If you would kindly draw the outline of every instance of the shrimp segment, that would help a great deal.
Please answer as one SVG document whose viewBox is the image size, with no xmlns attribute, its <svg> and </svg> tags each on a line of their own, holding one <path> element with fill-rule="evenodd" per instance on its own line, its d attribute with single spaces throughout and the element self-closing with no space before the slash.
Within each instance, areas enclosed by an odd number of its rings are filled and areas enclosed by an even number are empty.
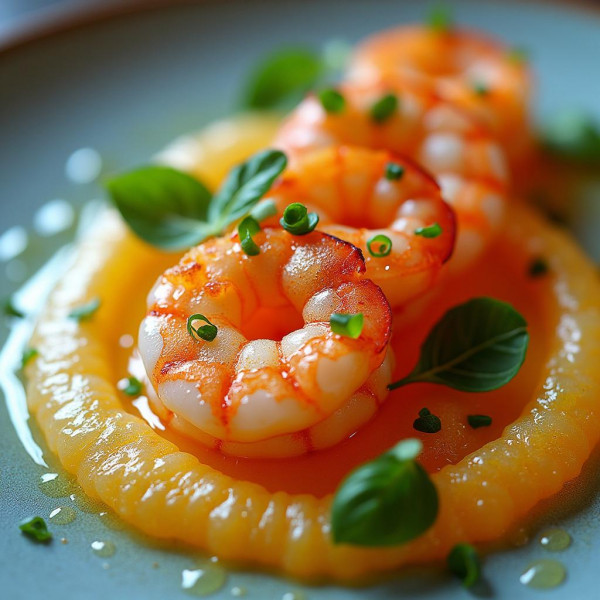
<svg viewBox="0 0 600 600">
<path fill-rule="evenodd" d="M 147 315 L 140 326 L 139 351 L 156 400 L 174 420 L 173 425 L 200 440 L 230 453 L 291 455 L 313 449 L 310 430 L 350 403 L 356 393 L 372 397 L 377 405 L 385 397 L 385 386 L 392 374 L 388 363 L 378 375 L 371 377 L 383 364 L 390 335 L 391 319 L 390 307 L 381 290 L 364 276 L 365 264 L 359 250 L 347 243 L 319 232 L 296 238 L 281 229 L 265 229 L 254 237 L 261 250 L 257 257 L 244 254 L 237 235 L 211 240 L 189 251 L 179 264 L 163 273 L 149 294 Z M 328 322 L 333 312 L 364 314 L 363 331 L 357 340 L 334 334 Z M 270 332 L 278 318 L 303 325 L 278 339 L 248 339 L 247 332 L 258 327 L 251 322 L 262 313 L 264 322 L 263 331 Z M 214 341 L 199 340 L 188 331 L 188 317 L 201 313 L 219 330 Z M 302 433 L 307 442 L 288 447 L 289 436 Z M 321 434 L 320 447 L 339 441 L 335 434 L 326 440 Z M 382 371 L 387 381 L 381 385 Z"/>
<path fill-rule="evenodd" d="M 286 120 L 279 131 L 276 142 L 295 162 L 314 149 L 346 144 L 386 150 L 410 157 L 431 172 L 441 187 L 443 197 L 456 211 L 459 233 L 451 267 L 459 270 L 465 268 L 474 261 L 501 227 L 503 218 L 508 174 L 503 152 L 486 130 L 465 112 L 432 96 L 420 95 L 408 90 L 398 94 L 398 107 L 384 122 L 376 122 L 371 115 L 371 107 L 391 89 L 385 85 L 360 86 L 348 84 L 339 87 L 345 99 L 345 109 L 339 113 L 328 113 L 315 96 L 309 95 Z"/>
<path fill-rule="evenodd" d="M 379 85 L 383 80 L 399 91 L 408 87 L 423 93 L 432 93 L 447 101 L 464 109 L 485 124 L 512 160 L 519 161 L 529 150 L 532 142 L 531 129 L 528 123 L 528 106 L 531 89 L 531 80 L 527 63 L 500 43 L 476 32 L 462 29 L 435 30 L 420 26 L 404 26 L 378 33 L 366 39 L 355 51 L 349 68 L 348 79 L 364 85 Z"/>
<path fill-rule="evenodd" d="M 439 188 L 432 178 L 406 158 L 389 152 L 348 146 L 337 146 L 304 154 L 269 192 L 268 197 L 276 202 L 280 215 L 289 203 L 300 202 L 319 214 L 321 230 L 351 243 L 362 250 L 367 268 L 367 276 L 382 289 L 393 308 L 400 306 L 428 290 L 433 284 L 443 264 L 451 255 L 454 243 L 455 227 L 453 210 L 442 200 Z M 386 256 L 374 256 L 368 249 L 368 241 L 381 233 L 392 241 L 391 252 Z M 414 232 L 438 223 L 442 233 L 436 237 L 428 238 Z M 399 178 L 386 178 L 386 167 L 391 164 L 401 167 Z"/>
</svg>

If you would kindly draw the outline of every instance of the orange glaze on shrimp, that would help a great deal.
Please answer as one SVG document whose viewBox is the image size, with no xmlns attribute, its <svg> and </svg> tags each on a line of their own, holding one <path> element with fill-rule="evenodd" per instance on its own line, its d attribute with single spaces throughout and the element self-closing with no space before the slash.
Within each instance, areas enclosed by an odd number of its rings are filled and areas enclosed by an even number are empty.
<svg viewBox="0 0 600 600">
<path fill-rule="evenodd" d="M 320 215 L 320 230 L 350 242 L 361 249 L 366 261 L 368 277 L 383 290 L 392 308 L 399 307 L 428 290 L 434 283 L 442 266 L 452 253 L 455 235 L 455 222 L 453 210 L 442 199 L 439 188 L 432 178 L 408 159 L 390 152 L 347 146 L 336 146 L 307 153 L 276 183 L 266 197 L 275 201 L 280 216 L 288 203 L 299 202 Z M 371 253 L 368 248 L 368 242 L 378 235 L 383 235 L 391 239 L 391 251 L 386 256 L 377 256 L 377 244 Z M 415 232 L 438 224 L 442 233 L 435 237 L 425 237 Z M 387 176 L 389 166 L 397 168 L 396 175 Z"/>
<path fill-rule="evenodd" d="M 431 172 L 440 186 L 443 198 L 455 208 L 458 224 L 458 234 L 455 252 L 450 267 L 456 270 L 464 269 L 478 257 L 501 227 L 505 208 L 505 198 L 508 175 L 503 152 L 484 128 L 465 112 L 430 95 L 422 95 L 407 91 L 397 95 L 398 105 L 383 121 L 377 122 L 370 113 L 375 103 L 390 91 L 387 85 L 360 86 L 345 84 L 338 89 L 345 99 L 345 106 L 340 113 L 328 113 L 315 95 L 309 95 L 284 122 L 274 143 L 287 152 L 293 162 L 311 150 L 339 144 L 347 144 L 387 150 L 408 156 Z M 369 218 L 365 211 L 363 219 Z"/>
<path fill-rule="evenodd" d="M 464 109 L 481 120 L 500 143 L 513 163 L 525 158 L 531 147 L 532 139 L 528 108 L 531 92 L 531 80 L 528 65 L 518 52 L 512 51 L 499 42 L 474 31 L 452 28 L 439 30 L 422 26 L 404 26 L 377 33 L 358 46 L 351 61 L 348 76 L 349 80 L 365 85 L 379 85 L 383 80 L 399 92 L 407 88 L 423 93 L 434 93 L 443 99 Z"/>
<path fill-rule="evenodd" d="M 189 251 L 179 264 L 163 273 L 149 294 L 147 314 L 140 327 L 139 350 L 152 390 L 153 400 L 173 427 L 228 454 L 259 457 L 295 455 L 332 445 L 348 436 L 373 414 L 385 397 L 393 366 L 391 356 L 385 360 L 391 327 L 391 312 L 384 294 L 373 282 L 364 278 L 365 264 L 360 251 L 348 243 L 318 232 L 295 237 L 281 229 L 265 229 L 254 237 L 261 250 L 257 256 L 246 256 L 236 235 L 211 240 Z M 332 333 L 328 319 L 334 313 L 363 313 L 364 325 L 358 340 Z M 199 312 L 219 329 L 214 341 L 204 341 L 189 334 L 188 318 Z"/>
</svg>

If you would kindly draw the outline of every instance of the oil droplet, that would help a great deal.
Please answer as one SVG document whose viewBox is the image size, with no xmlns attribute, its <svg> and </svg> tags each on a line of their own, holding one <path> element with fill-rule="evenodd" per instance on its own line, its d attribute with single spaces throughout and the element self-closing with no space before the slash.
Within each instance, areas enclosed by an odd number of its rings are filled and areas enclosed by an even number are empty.
<svg viewBox="0 0 600 600">
<path fill-rule="evenodd" d="M 526 529 L 520 528 L 514 532 L 511 537 L 510 540 L 513 546 L 518 547 L 522 547 L 526 545 L 529 541 L 529 534 Z"/>
<path fill-rule="evenodd" d="M 544 559 L 531 563 L 520 576 L 520 582 L 529 587 L 540 589 L 547 589 L 555 587 L 561 584 L 566 579 L 566 570 L 563 564 L 555 560 L 547 559 Z"/>
<path fill-rule="evenodd" d="M 247 589 L 241 586 L 236 586 L 232 588 L 231 588 L 230 592 L 232 597 L 241 597 L 245 596 L 247 593 Z"/>
<path fill-rule="evenodd" d="M 200 596 L 206 596 L 222 589 L 226 582 L 227 575 L 225 569 L 214 563 L 207 562 L 199 568 L 191 570 L 182 570 L 182 576 L 181 587 L 187 592 L 193 595 Z"/>
<path fill-rule="evenodd" d="M 72 507 L 66 506 L 56 507 L 49 515 L 49 520 L 56 524 L 61 525 L 65 525 L 73 522 L 76 518 L 76 511 Z"/>
<path fill-rule="evenodd" d="M 33 225 L 36 232 L 41 236 L 48 237 L 59 233 L 66 230 L 73 224 L 75 217 L 75 212 L 70 203 L 63 199 L 54 199 L 41 206 L 36 212 L 33 219 Z"/>
<path fill-rule="evenodd" d="M 57 473 L 46 473 L 41 476 L 38 486 L 41 492 L 48 497 L 55 498 L 59 498 L 69 496 L 72 486 L 71 482 L 67 478 L 62 476 Z"/>
<path fill-rule="evenodd" d="M 65 169 L 65 173 L 68 179 L 74 183 L 83 184 L 92 182 L 99 176 L 102 169 L 102 160 L 100 154 L 95 150 L 91 148 L 82 148 L 73 152 L 66 161 Z"/>
<path fill-rule="evenodd" d="M 126 530 L 127 526 L 114 512 L 104 510 L 98 514 L 105 526 L 115 531 L 121 531 Z"/>
<path fill-rule="evenodd" d="M 303 593 L 298 591 L 291 591 L 293 592 L 289 592 L 285 593 L 282 597 L 282 600 L 306 600 L 307 596 Z"/>
<path fill-rule="evenodd" d="M 77 508 L 83 512 L 95 514 L 100 513 L 106 510 L 106 505 L 103 503 L 101 501 L 89 498 L 83 491 L 77 491 L 79 492 L 70 495 L 70 498 L 73 502 Z"/>
<path fill-rule="evenodd" d="M 540 534 L 539 543 L 546 549 L 553 552 L 557 552 L 565 550 L 571 545 L 572 539 L 569 533 L 562 529 L 558 528 L 552 528 L 544 531 Z"/>
<path fill-rule="evenodd" d="M 133 346 L 134 342 L 135 341 L 133 336 L 129 334 L 123 334 L 119 339 L 119 345 L 124 348 L 129 348 Z"/>
<path fill-rule="evenodd" d="M 97 540 L 91 543 L 91 547 L 94 554 L 101 557 L 107 558 L 112 556 L 116 553 L 116 548 L 113 542 L 109 541 L 103 541 Z"/>
<path fill-rule="evenodd" d="M 60 541 L 61 541 L 61 544 L 66 544 L 68 543 L 68 539 L 63 537 Z"/>
</svg>

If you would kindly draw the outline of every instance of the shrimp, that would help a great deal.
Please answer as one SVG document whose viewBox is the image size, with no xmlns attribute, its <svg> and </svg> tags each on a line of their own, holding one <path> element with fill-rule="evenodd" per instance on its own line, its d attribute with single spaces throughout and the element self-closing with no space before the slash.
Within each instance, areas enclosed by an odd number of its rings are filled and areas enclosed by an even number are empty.
<svg viewBox="0 0 600 600">
<path fill-rule="evenodd" d="M 308 95 L 283 123 L 275 140 L 275 145 L 286 151 L 293 163 L 312 149 L 344 144 L 389 150 L 409 157 L 431 172 L 441 188 L 442 196 L 456 211 L 458 230 L 457 240 L 451 266 L 455 270 L 461 270 L 473 263 L 482 253 L 491 239 L 501 228 L 505 208 L 508 173 L 503 152 L 485 129 L 461 109 L 440 100 L 434 96 L 405 91 L 398 95 L 389 95 L 390 88 L 385 85 L 358 86 L 353 84 L 345 84 L 338 88 L 344 99 L 344 109 L 338 113 L 328 113 L 315 95 Z M 373 108 L 385 96 L 393 100 L 392 108 L 384 119 L 374 117 Z M 364 210 L 363 221 L 372 218 Z"/>
<path fill-rule="evenodd" d="M 391 309 L 382 291 L 365 276 L 365 263 L 358 249 L 346 242 L 318 232 L 296 237 L 282 229 L 266 228 L 253 237 L 261 252 L 255 256 L 245 255 L 237 233 L 211 240 L 189 251 L 177 265 L 167 270 L 158 280 L 148 296 L 148 311 L 140 326 L 139 348 L 154 403 L 159 403 L 159 414 L 174 428 L 228 454 L 259 457 L 292 456 L 333 445 L 354 432 L 373 413 L 386 396 L 393 365 L 392 355 L 386 357 L 391 330 Z M 333 333 L 330 326 L 330 316 L 334 313 L 363 314 L 363 328 L 357 340 Z M 205 341 L 192 334 L 203 323 L 189 318 L 197 315 L 218 329 L 213 341 Z"/>
<path fill-rule="evenodd" d="M 481 121 L 499 142 L 512 162 L 519 162 L 531 151 L 533 138 L 529 119 L 528 108 L 531 92 L 531 79 L 527 63 L 517 51 L 511 51 L 500 43 L 473 31 L 459 29 L 435 30 L 421 25 L 396 28 L 375 34 L 358 46 L 350 62 L 348 80 L 366 85 L 377 85 L 383 81 L 399 92 L 407 88 L 426 93 L 434 93 L 444 100 L 461 107 Z"/>
<path fill-rule="evenodd" d="M 280 215 L 288 204 L 299 201 L 320 216 L 320 230 L 345 240 L 360 248 L 365 258 L 368 277 L 383 290 L 392 308 L 401 306 L 431 288 L 444 264 L 452 253 L 455 235 L 455 222 L 453 210 L 443 200 L 438 186 L 432 178 L 407 158 L 390 152 L 349 146 L 336 146 L 307 153 L 277 181 L 266 197 L 275 201 Z M 383 235 L 391 241 L 391 247 L 380 253 L 379 246 L 369 248 L 370 241 Z M 426 227 L 440 227 L 433 238 L 419 235 Z M 388 168 L 396 169 L 395 174 L 387 175 Z"/>
</svg>

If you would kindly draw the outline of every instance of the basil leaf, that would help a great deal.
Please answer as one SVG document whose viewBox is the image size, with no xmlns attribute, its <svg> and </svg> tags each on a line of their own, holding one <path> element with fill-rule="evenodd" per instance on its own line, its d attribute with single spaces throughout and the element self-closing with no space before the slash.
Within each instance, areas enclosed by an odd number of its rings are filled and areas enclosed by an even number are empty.
<svg viewBox="0 0 600 600">
<path fill-rule="evenodd" d="M 423 446 L 415 438 L 402 441 L 390 451 L 356 469 L 343 481 L 334 498 L 332 509 L 332 535 L 335 543 L 346 543 L 364 546 L 389 546 L 403 544 L 423 534 L 436 520 L 438 509 L 438 497 L 436 489 L 425 470 L 415 459 Z"/>
<path fill-rule="evenodd" d="M 508 383 L 517 373 L 524 361 L 529 339 L 526 321 L 511 305 L 491 298 L 482 297 L 473 299 L 448 311 L 440 321 L 434 326 L 422 347 L 419 360 L 413 371 L 405 378 L 389 385 L 388 389 L 394 389 L 410 383 L 421 382 L 441 384 L 466 392 L 482 392 L 496 389 Z"/>
<path fill-rule="evenodd" d="M 303 95 L 315 86 L 323 70 L 322 60 L 319 54 L 313 50 L 302 48 L 289 48 L 279 50 L 263 59 L 259 65 L 251 74 L 244 93 L 243 104 L 245 108 L 263 110 L 283 107 L 288 108 L 301 99 Z"/>
<path fill-rule="evenodd" d="M 114 203 L 126 222 L 136 234 L 146 242 L 167 250 L 182 250 L 199 243 L 214 232 L 205 222 L 211 197 L 210 192 L 200 181 L 178 170 L 163 166 L 148 166 L 118 176 L 108 181 L 107 188 Z"/>
<path fill-rule="evenodd" d="M 447 564 L 450 571 L 460 579 L 465 587 L 471 587 L 478 582 L 481 576 L 481 568 L 479 556 L 476 549 L 468 543 L 459 543 L 452 548 L 447 558 Z"/>
<path fill-rule="evenodd" d="M 247 161 L 232 169 L 218 192 L 209 204 L 208 219 L 219 230 L 236 220 L 246 215 L 250 210 L 270 188 L 273 182 L 287 166 L 287 157 L 283 152 L 276 150 L 265 150 L 254 155 Z"/>
<path fill-rule="evenodd" d="M 575 111 L 565 111 L 555 116 L 553 120 L 546 125 L 541 134 L 542 142 L 548 151 L 561 157 L 584 163 L 594 163 L 600 161 L 600 124 L 588 115 Z"/>
</svg>

